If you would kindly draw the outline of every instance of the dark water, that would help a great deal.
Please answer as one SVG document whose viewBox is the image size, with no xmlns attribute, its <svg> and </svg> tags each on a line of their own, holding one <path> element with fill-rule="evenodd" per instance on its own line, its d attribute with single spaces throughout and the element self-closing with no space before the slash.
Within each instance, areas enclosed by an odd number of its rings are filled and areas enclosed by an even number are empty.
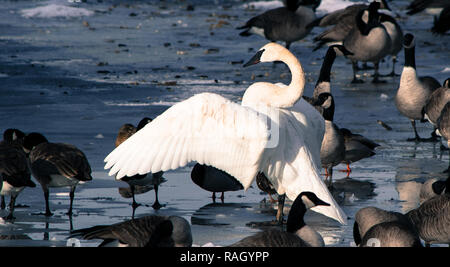
<svg viewBox="0 0 450 267">
<path fill-rule="evenodd" d="M 103 170 L 103 159 L 113 148 L 117 131 L 124 122 L 136 124 L 144 116 L 155 117 L 173 104 L 201 92 L 215 92 L 236 101 L 240 100 L 246 88 L 255 81 L 264 81 L 289 83 L 289 70 L 280 64 L 274 68 L 269 64 L 243 69 L 242 64 L 267 42 L 260 36 L 240 37 L 236 28 L 253 16 L 278 4 L 253 2 L 256 8 L 247 8 L 248 1 L 90 1 L 84 3 L 71 3 L 61 1 L 4 1 L 0 7 L 3 19 L 0 23 L 0 124 L 3 130 L 12 126 L 27 132 L 38 131 L 46 135 L 50 141 L 71 143 L 83 150 L 91 163 L 94 180 L 77 187 L 72 221 L 65 214 L 68 207 L 68 189 L 51 189 L 51 208 L 55 214 L 51 219 L 38 214 L 45 208 L 41 187 L 25 188 L 16 202 L 29 207 L 16 209 L 14 223 L 0 223 L 0 236 L 9 236 L 9 240 L 0 240 L 0 246 L 65 246 L 69 230 L 122 221 L 131 217 L 131 201 L 120 196 L 117 188 L 127 184 L 116 181 Z M 417 144 L 404 141 L 413 135 L 409 120 L 401 116 L 395 107 L 394 98 L 400 78 L 385 78 L 388 83 L 377 85 L 370 84 L 370 70 L 362 73 L 365 84 L 351 85 L 351 65 L 344 58 L 337 58 L 332 71 L 332 90 L 336 103 L 335 123 L 380 143 L 376 156 L 353 164 L 351 179 L 345 179 L 345 173 L 335 172 L 335 197 L 349 217 L 349 224 L 345 226 L 317 214 L 307 214 L 306 222 L 319 231 L 329 246 L 350 246 L 352 241 L 353 216 L 359 208 L 370 205 L 403 212 L 417 206 L 419 186 L 429 178 L 443 177 L 442 171 L 448 166 L 448 154 L 439 152 L 439 144 L 427 143 Z M 165 207 L 156 212 L 151 208 L 154 198 L 153 191 L 137 196 L 137 201 L 145 205 L 136 209 L 136 216 L 154 213 L 182 215 L 192 223 L 195 244 L 213 243 L 217 245 L 227 245 L 259 230 L 246 226 L 247 222 L 272 220 L 275 210 L 260 201 L 268 196 L 261 194 L 255 185 L 247 191 L 226 193 L 225 204 L 211 204 L 210 194 L 190 181 L 190 166 L 164 174 L 167 181 L 160 189 L 160 200 Z M 391 5 L 404 31 L 413 33 L 417 36 L 416 61 L 419 75 L 432 75 L 442 83 L 450 74 L 449 35 L 433 36 L 430 31 L 433 16 L 424 12 L 411 18 L 405 15 L 404 9 L 409 1 L 394 1 Z M 312 52 L 314 35 L 323 29 L 317 28 L 305 39 L 292 45 L 291 50 L 301 61 L 307 76 L 305 95 L 311 95 L 326 48 Z M 330 11 L 346 2 L 339 0 L 323 1 L 318 12 Z M 429 123 L 418 124 L 419 135 L 426 137 L 433 129 Z M 391 62 L 389 58 L 381 66 L 381 73 L 391 72 Z M 43 18 L 27 9 L 45 6 Z M 404 59 L 401 51 L 396 69 L 400 74 Z M 96 246 L 98 241 L 82 241 L 83 246 Z M 389 131 L 378 124 L 379 119 L 393 128 Z M 77 8 L 76 10 L 58 9 L 61 5 Z M 65 12 L 62 17 L 53 17 L 59 12 Z M 8 211 L 0 211 L 0 215 L 5 216 Z"/>
</svg>

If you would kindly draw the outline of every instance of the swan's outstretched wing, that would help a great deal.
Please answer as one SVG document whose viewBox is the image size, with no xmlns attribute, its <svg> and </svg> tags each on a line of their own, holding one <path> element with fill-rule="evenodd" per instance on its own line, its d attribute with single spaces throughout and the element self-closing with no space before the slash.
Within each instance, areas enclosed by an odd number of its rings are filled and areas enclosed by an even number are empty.
<svg viewBox="0 0 450 267">
<path fill-rule="evenodd" d="M 260 159 L 269 138 L 266 116 L 251 109 L 232 102 L 216 94 L 202 93 L 174 105 L 120 145 L 105 158 L 105 169 L 111 168 L 109 175 L 117 174 L 117 180 L 126 175 L 130 176 L 152 172 L 165 171 L 183 166 L 192 161 L 213 166 L 224 171 L 238 179 L 246 190 L 250 185 L 257 174 L 260 163 Z"/>
</svg>

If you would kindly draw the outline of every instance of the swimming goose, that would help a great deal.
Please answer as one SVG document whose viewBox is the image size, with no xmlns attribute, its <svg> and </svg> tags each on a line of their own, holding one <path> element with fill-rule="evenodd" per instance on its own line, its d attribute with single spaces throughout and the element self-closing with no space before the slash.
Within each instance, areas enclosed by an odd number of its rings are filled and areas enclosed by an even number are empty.
<svg viewBox="0 0 450 267">
<path fill-rule="evenodd" d="M 337 165 L 343 161 L 345 157 L 345 141 L 343 136 L 339 130 L 339 127 L 333 123 L 334 112 L 335 106 L 333 96 L 329 93 L 322 93 L 314 103 L 315 106 L 320 106 L 323 110 L 323 117 L 325 121 L 325 132 L 321 147 L 320 154 L 321 164 L 324 169 L 325 167 L 326 175 L 326 179 L 330 178 L 329 179 L 329 186 L 332 183 L 333 167 Z"/>
<path fill-rule="evenodd" d="M 362 83 L 363 81 L 356 78 L 357 65 L 357 61 L 368 62 L 373 62 L 375 69 L 373 83 L 383 82 L 379 80 L 378 66 L 379 68 L 379 61 L 390 53 L 391 40 L 384 26 L 379 21 L 380 14 L 378 12 L 380 4 L 377 2 L 372 2 L 368 8 L 368 21 L 366 24 L 362 18 L 364 10 L 359 12 L 355 18 L 356 24 L 348 34 L 343 41 L 345 48 L 353 54 L 345 57 L 351 59 L 353 68 L 353 78 L 352 83 Z"/>
<path fill-rule="evenodd" d="M 418 77 L 416 70 L 415 59 L 415 39 L 413 35 L 408 33 L 404 37 L 404 44 L 405 61 L 400 80 L 399 88 L 398 88 L 395 99 L 395 103 L 397 108 L 402 115 L 410 119 L 414 131 L 415 137 L 413 138 L 409 138 L 408 141 L 424 141 L 427 139 L 423 139 L 418 135 L 415 124 L 415 120 L 420 120 L 424 119 L 424 115 L 422 111 L 426 104 L 426 102 L 430 96 L 436 89 L 440 87 L 440 83 L 432 77 L 428 76 L 422 77 Z"/>
<path fill-rule="evenodd" d="M 13 220 L 14 218 L 13 214 L 15 206 L 15 201 L 20 192 L 26 187 L 35 187 L 36 185 L 31 179 L 31 173 L 26 156 L 21 146 L 24 134 L 24 133 L 16 129 L 7 129 L 4 133 L 4 139 L 0 144 L 0 170 L 1 184 L 0 188 L 1 202 L 1 209 L 5 209 L 5 196 L 10 195 L 9 214 L 4 218 L 7 220 Z"/>
<path fill-rule="evenodd" d="M 432 27 L 431 31 L 436 34 L 444 34 L 448 31 L 450 30 L 450 4 L 442 10 L 439 16 L 440 17 L 434 17 L 433 27 Z"/>
<path fill-rule="evenodd" d="M 276 229 L 266 230 L 245 238 L 229 246 L 232 247 L 324 247 L 324 242 L 322 236 L 304 222 L 304 215 L 308 209 L 319 205 L 328 206 L 329 204 L 321 200 L 313 192 L 302 192 L 297 196 L 290 209 L 286 226 L 286 231 Z"/>
<path fill-rule="evenodd" d="M 419 237 L 417 233 L 414 228 L 410 224 L 406 224 L 396 221 L 391 221 L 389 222 L 383 222 L 376 225 L 370 228 L 364 236 L 361 242 L 361 247 L 373 247 L 371 246 L 380 247 L 423 247 Z"/>
<path fill-rule="evenodd" d="M 159 184 L 161 184 L 163 180 L 163 172 L 159 172 L 155 173 L 150 173 L 139 175 L 130 176 L 126 176 L 119 178 L 116 177 L 117 180 L 123 181 L 129 184 L 133 200 L 132 205 L 134 209 L 141 205 L 137 203 L 135 199 L 135 190 L 136 186 L 146 186 L 151 184 L 155 192 L 155 201 L 152 207 L 157 210 L 163 206 L 159 203 L 158 194 L 158 190 Z M 130 124 L 126 124 L 122 125 L 120 129 L 117 137 L 115 143 L 116 147 L 118 146 L 135 133 L 144 127 L 144 126 L 152 121 L 152 118 L 144 117 L 139 123 L 137 128 Z"/>
<path fill-rule="evenodd" d="M 339 128 L 340 131 L 344 138 L 345 146 L 345 153 L 344 160 L 341 162 L 347 164 L 347 170 L 344 170 L 344 172 L 347 172 L 347 178 L 351 172 L 350 164 L 354 162 L 358 161 L 362 159 L 374 156 L 376 154 L 374 149 L 380 145 L 365 137 L 361 135 L 352 133 L 351 131 L 345 128 Z"/>
<path fill-rule="evenodd" d="M 324 121 L 321 115 L 301 97 L 304 91 L 305 77 L 303 69 L 297 58 L 287 49 L 277 43 L 269 43 L 262 47 L 244 66 L 265 62 L 281 61 L 288 65 L 291 72 L 291 82 L 288 86 L 263 82 L 254 83 L 245 91 L 241 106 L 219 95 L 211 93 L 201 93 L 174 105 L 124 142 L 105 158 L 105 169 L 110 169 L 109 175 L 117 174 L 118 178 L 151 172 L 164 171 L 184 166 L 192 161 L 213 166 L 235 177 L 247 190 L 259 172 L 263 172 L 280 195 L 285 194 L 291 200 L 304 191 L 312 191 L 320 198 L 329 203 L 329 207 L 319 206 L 312 209 L 343 223 L 347 222 L 345 214 L 335 201 L 320 177 L 319 173 L 320 163 L 320 148 L 324 131 Z"/>
<path fill-rule="evenodd" d="M 285 1 L 285 6 L 269 10 L 248 20 L 244 25 L 237 28 L 238 29 L 246 29 L 239 34 L 242 36 L 249 36 L 253 34 L 261 35 L 272 42 L 279 41 L 285 42 L 285 46 L 288 50 L 291 44 L 291 43 L 302 39 L 313 29 L 305 27 L 307 25 L 315 20 L 315 9 L 319 6 L 321 1 L 311 1 L 311 3 L 302 3 L 299 1 Z"/>
<path fill-rule="evenodd" d="M 178 216 L 165 216 L 151 215 L 110 225 L 101 225 L 83 229 L 76 230 L 71 232 L 71 237 L 81 237 L 86 240 L 99 239 L 104 239 L 99 247 L 161 247 L 188 247 L 192 246 L 192 237 L 191 228 L 187 220 Z"/>
<path fill-rule="evenodd" d="M 424 202 L 417 208 L 410 211 L 406 214 L 417 230 L 421 239 L 425 241 L 425 245 L 429 246 L 432 244 L 450 244 L 450 193 L 446 192 L 445 194 L 438 195 Z M 449 180 L 447 178 L 446 188 L 450 188 Z"/>
<path fill-rule="evenodd" d="M 355 244 L 358 246 L 366 244 L 367 243 L 363 243 L 363 238 L 366 234 L 372 227 L 381 223 L 390 222 L 397 222 L 407 226 L 411 228 L 410 222 L 406 216 L 400 213 L 396 212 L 388 211 L 375 207 L 370 206 L 370 207 L 361 208 L 355 215 L 355 220 L 353 228 L 353 235 Z"/>
<path fill-rule="evenodd" d="M 437 8 L 439 9 L 444 8 L 449 5 L 449 4 L 448 0 L 415 0 L 410 3 L 406 9 L 408 10 L 407 15 L 412 15 L 420 12 L 426 9 Z"/>
<path fill-rule="evenodd" d="M 212 192 L 212 198 L 215 203 L 215 193 L 220 192 L 222 193 L 220 198 L 223 204 L 224 200 L 224 192 L 232 191 L 236 191 L 244 189 L 241 183 L 233 177 L 225 172 L 218 169 L 214 167 L 200 164 L 196 163 L 191 172 L 191 178 L 194 183 L 203 189 Z"/>
<path fill-rule="evenodd" d="M 50 143 L 41 133 L 30 133 L 25 137 L 23 146 L 26 153 L 29 153 L 29 158 L 31 165 L 31 171 L 36 180 L 41 184 L 44 194 L 46 205 L 45 216 L 52 216 L 49 206 L 49 188 L 54 187 L 70 187 L 70 205 L 67 214 L 72 216 L 72 209 L 75 189 L 79 182 L 83 182 L 92 180 L 91 172 L 91 168 L 87 159 L 84 153 L 73 145 L 62 143 Z"/>
</svg>

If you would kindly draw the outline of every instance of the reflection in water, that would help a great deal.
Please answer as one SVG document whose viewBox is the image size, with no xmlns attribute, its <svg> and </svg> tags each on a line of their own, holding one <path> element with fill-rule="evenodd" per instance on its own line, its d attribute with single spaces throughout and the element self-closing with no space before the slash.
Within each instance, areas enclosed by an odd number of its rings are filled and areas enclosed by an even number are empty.
<svg viewBox="0 0 450 267">
<path fill-rule="evenodd" d="M 191 218 L 191 225 L 202 225 L 223 226 L 235 224 L 241 219 L 246 216 L 250 216 L 254 213 L 257 208 L 254 203 L 250 204 L 242 203 L 210 203 L 200 208 L 194 212 Z"/>
<path fill-rule="evenodd" d="M 396 190 L 397 190 L 399 194 L 399 198 L 402 212 L 405 213 L 412 209 L 416 208 L 419 204 L 419 199 L 420 191 L 422 184 L 422 183 L 415 181 L 409 181 L 407 182 L 397 182 L 396 185 Z"/>
<path fill-rule="evenodd" d="M 367 181 L 356 180 L 351 178 L 345 178 L 334 181 L 330 190 L 333 196 L 338 203 L 338 204 L 343 205 L 350 204 L 356 200 L 364 200 L 372 198 L 376 195 L 374 192 L 375 187 L 376 187 L 374 183 Z"/>
</svg>

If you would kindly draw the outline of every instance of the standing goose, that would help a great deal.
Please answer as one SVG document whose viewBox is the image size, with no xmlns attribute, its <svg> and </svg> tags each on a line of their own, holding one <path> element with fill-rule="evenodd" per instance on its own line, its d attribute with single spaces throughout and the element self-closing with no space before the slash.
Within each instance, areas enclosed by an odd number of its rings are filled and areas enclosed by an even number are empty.
<svg viewBox="0 0 450 267">
<path fill-rule="evenodd" d="M 425 245 L 429 246 L 432 244 L 450 244 L 450 192 L 444 193 L 446 194 L 438 195 L 424 202 L 417 208 L 410 211 L 406 214 L 417 230 L 421 239 L 425 240 Z M 449 178 L 447 179 L 446 188 L 450 188 Z"/>
<path fill-rule="evenodd" d="M 212 192 L 212 198 L 215 203 L 215 193 L 220 192 L 222 193 L 220 198 L 223 204 L 224 200 L 224 192 L 232 191 L 236 191 L 244 189 L 241 183 L 233 177 L 225 172 L 218 169 L 214 167 L 200 164 L 196 163 L 191 172 L 191 178 L 193 182 L 203 189 Z"/>
<path fill-rule="evenodd" d="M 442 110 L 447 103 L 450 102 L 450 77 L 444 83 L 442 87 L 440 87 L 433 91 L 429 97 L 423 109 L 424 118 L 428 120 L 436 129 L 437 125 L 437 120 L 441 114 Z M 434 133 L 436 131 L 433 131 L 433 135 Z"/>
<path fill-rule="evenodd" d="M 339 128 L 340 131 L 344 138 L 345 146 L 345 156 L 342 162 L 343 163 L 347 164 L 347 170 L 343 171 L 347 173 L 348 178 L 351 172 L 350 164 L 357 161 L 374 156 L 376 154 L 374 149 L 380 145 L 365 137 L 361 135 L 352 133 L 351 131 L 345 128 Z"/>
<path fill-rule="evenodd" d="M 302 39 L 313 29 L 305 27 L 316 19 L 315 10 L 320 4 L 320 0 L 312 1 L 309 3 L 303 3 L 295 0 L 293 1 L 286 1 L 285 6 L 269 10 L 248 20 L 245 24 L 246 25 L 236 28 L 244 31 L 239 34 L 242 36 L 249 36 L 252 34 L 259 34 L 272 42 L 279 41 L 285 42 L 285 46 L 288 50 L 291 44 L 291 43 Z"/>
<path fill-rule="evenodd" d="M 21 145 L 25 134 L 19 130 L 15 129 L 7 129 L 4 133 L 4 139 L 0 144 L 0 181 L 1 209 L 5 209 L 5 196 L 10 195 L 9 214 L 4 218 L 7 220 L 13 220 L 14 218 L 13 214 L 15 206 L 15 201 L 20 192 L 26 187 L 36 187 L 35 183 L 31 179 L 31 174 L 26 156 Z"/>
<path fill-rule="evenodd" d="M 70 187 L 70 206 L 67 214 L 71 217 L 75 189 L 79 182 L 83 182 L 92 180 L 91 173 L 91 168 L 87 159 L 83 152 L 74 146 L 69 144 L 61 143 L 50 143 L 41 133 L 30 133 L 25 137 L 23 146 L 25 151 L 29 154 L 29 158 L 31 165 L 32 174 L 41 185 L 44 193 L 46 208 L 45 216 L 52 216 L 49 206 L 49 188 L 54 187 Z"/>
<path fill-rule="evenodd" d="M 137 208 L 140 204 L 137 203 L 135 199 L 135 194 L 136 186 L 146 186 L 150 184 L 152 185 L 155 192 L 155 201 L 152 207 L 157 210 L 163 206 L 159 203 L 158 194 L 158 188 L 159 184 L 163 182 L 162 172 L 158 172 L 156 173 L 149 173 L 140 175 L 126 176 L 119 178 L 116 177 L 117 180 L 123 181 L 129 184 L 132 197 L 133 200 L 132 205 L 133 209 Z M 117 137 L 115 142 L 116 148 L 121 144 L 127 139 L 153 120 L 151 118 L 145 117 L 139 123 L 137 128 L 130 124 L 126 124 L 122 125 L 120 129 Z"/>
<path fill-rule="evenodd" d="M 447 145 L 449 149 L 450 147 L 450 102 L 448 102 L 444 107 L 437 121 L 437 126 L 438 134 L 442 136 L 446 141 L 447 139 Z M 445 172 L 448 172 L 450 176 L 450 160 L 449 162 L 449 166 Z M 450 157 L 450 149 L 449 151 L 449 159 Z"/>
<path fill-rule="evenodd" d="M 362 18 L 364 11 L 360 11 L 355 18 L 356 24 L 344 39 L 343 44 L 346 49 L 350 51 L 353 54 L 346 57 L 351 59 L 353 68 L 353 78 L 352 83 L 362 83 L 362 80 L 357 79 L 356 75 L 357 67 L 357 61 L 368 62 L 373 62 L 375 67 L 374 78 L 372 82 L 376 83 L 381 82 L 378 78 L 379 76 L 378 69 L 379 65 L 379 61 L 389 53 L 391 42 L 391 40 L 384 26 L 379 21 L 380 14 L 378 12 L 380 4 L 377 2 L 372 2 L 368 8 L 368 21 L 366 24 Z"/>
<path fill-rule="evenodd" d="M 105 159 L 105 168 L 110 170 L 108 174 L 120 177 L 169 170 L 184 166 L 192 161 L 215 167 L 226 172 L 237 179 L 247 190 L 259 172 L 263 172 L 280 195 L 285 194 L 291 200 L 296 198 L 302 191 L 311 191 L 331 205 L 329 207 L 319 206 L 312 209 L 343 223 L 347 222 L 345 214 L 335 201 L 319 175 L 320 161 L 320 148 L 324 131 L 324 122 L 322 116 L 309 104 L 301 98 L 304 90 L 305 78 L 302 66 L 296 57 L 280 44 L 270 43 L 260 49 L 252 59 L 243 66 L 247 66 L 261 62 L 281 61 L 288 65 L 292 76 L 289 86 L 262 82 L 254 83 L 245 91 L 241 105 L 232 102 L 219 95 L 211 93 L 198 94 L 173 106 L 152 121 L 109 154 Z"/>
<path fill-rule="evenodd" d="M 276 229 L 266 230 L 245 238 L 229 246 L 232 247 L 324 247 L 324 242 L 322 236 L 304 222 L 304 215 L 309 208 L 320 205 L 325 206 L 329 206 L 329 204 L 321 200 L 313 192 L 301 192 L 293 203 L 289 212 L 288 219 L 286 225 L 286 231 Z"/>
<path fill-rule="evenodd" d="M 374 226 L 370 228 L 364 236 L 361 243 L 361 247 L 369 247 L 373 246 L 380 247 L 423 247 L 421 243 L 420 239 L 417 233 L 413 227 L 409 224 L 402 223 L 397 221 L 392 221 L 388 222 L 383 222 Z"/>
<path fill-rule="evenodd" d="M 402 115 L 410 119 L 414 131 L 415 137 L 413 138 L 409 138 L 408 141 L 425 141 L 426 139 L 421 139 L 416 130 L 415 121 L 424 119 L 423 108 L 424 108 L 429 97 L 440 85 L 438 81 L 432 77 L 428 76 L 422 77 L 417 76 L 415 61 L 415 39 L 413 35 L 408 33 L 404 37 L 404 44 L 405 61 L 400 80 L 399 88 L 398 88 L 395 99 L 395 103 L 397 108 Z"/>
<path fill-rule="evenodd" d="M 278 204 L 275 223 L 279 224 L 279 225 L 283 224 L 283 212 L 285 201 L 285 194 L 279 195 L 278 196 L 278 200 L 274 200 L 272 196 L 273 194 L 277 194 L 276 190 L 267 177 L 261 172 L 259 172 L 256 177 L 256 183 L 259 189 L 265 192 L 269 195 L 270 201 L 272 203 L 278 202 Z"/>
<path fill-rule="evenodd" d="M 192 246 L 192 235 L 190 225 L 184 218 L 177 216 L 165 216 L 151 215 L 143 217 L 129 220 L 111 225 L 101 225 L 83 229 L 76 230 L 71 232 L 71 237 L 81 237 L 86 240 L 99 239 L 104 239 L 99 247 L 161 247 L 188 247 Z"/>
<path fill-rule="evenodd" d="M 406 225 L 410 228 L 411 226 L 407 217 L 401 213 L 383 210 L 376 207 L 367 207 L 359 209 L 355 215 L 355 220 L 353 228 L 353 235 L 355 243 L 358 246 L 367 244 L 363 242 L 363 237 L 365 237 L 367 232 L 374 226 L 382 223 L 391 222 L 397 222 Z"/>
<path fill-rule="evenodd" d="M 326 179 L 330 178 L 329 179 L 329 186 L 332 183 L 333 167 L 337 165 L 343 161 L 345 157 L 345 141 L 343 136 L 339 130 L 339 127 L 333 123 L 334 111 L 335 107 L 334 103 L 334 99 L 330 93 L 323 93 L 318 96 L 318 98 L 314 104 L 316 106 L 320 106 L 323 110 L 323 117 L 325 121 L 325 132 L 320 152 L 320 156 L 322 167 L 325 168 L 326 174 Z"/>
</svg>

